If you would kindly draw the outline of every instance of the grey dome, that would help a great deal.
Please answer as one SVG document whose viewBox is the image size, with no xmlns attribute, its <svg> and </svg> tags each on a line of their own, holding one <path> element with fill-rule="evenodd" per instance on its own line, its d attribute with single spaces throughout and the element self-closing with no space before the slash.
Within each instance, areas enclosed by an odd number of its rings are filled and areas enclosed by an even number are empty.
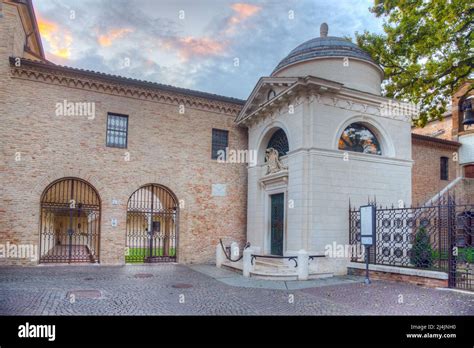
<svg viewBox="0 0 474 348">
<path fill-rule="evenodd" d="M 315 58 L 336 57 L 342 57 L 354 58 L 375 64 L 375 63 L 367 52 L 364 51 L 355 44 L 343 38 L 327 36 L 327 26 L 324 22 L 321 28 L 321 37 L 315 38 L 307 41 L 301 44 L 291 51 L 277 66 L 272 73 L 272 75 L 283 68 L 299 62 L 310 60 Z"/>
</svg>

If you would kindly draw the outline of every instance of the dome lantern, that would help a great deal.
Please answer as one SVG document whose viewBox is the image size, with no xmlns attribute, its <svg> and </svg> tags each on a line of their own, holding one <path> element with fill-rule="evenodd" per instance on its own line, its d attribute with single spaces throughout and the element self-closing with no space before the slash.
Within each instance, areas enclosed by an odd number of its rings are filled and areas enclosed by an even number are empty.
<svg viewBox="0 0 474 348">
<path fill-rule="evenodd" d="M 320 27 L 320 37 L 327 37 L 328 35 L 328 24 L 326 23 L 322 23 Z"/>
</svg>

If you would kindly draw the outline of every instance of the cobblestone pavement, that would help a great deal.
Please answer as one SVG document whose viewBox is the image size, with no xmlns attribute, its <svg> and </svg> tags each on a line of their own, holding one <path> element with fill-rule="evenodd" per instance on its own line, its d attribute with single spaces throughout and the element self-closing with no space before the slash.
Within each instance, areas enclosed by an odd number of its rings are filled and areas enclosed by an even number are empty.
<svg viewBox="0 0 474 348">
<path fill-rule="evenodd" d="M 271 283 L 249 283 L 247 279 L 235 274 L 227 276 L 219 271 L 205 272 L 192 269 L 183 265 L 162 264 L 152 265 L 115 267 L 99 266 L 44 266 L 26 268 L 6 267 L 0 268 L 0 315 L 350 315 L 383 314 L 441 314 L 474 315 L 474 295 L 424 288 L 403 284 L 376 281 L 368 288 L 355 279 L 328 280 L 314 281 L 303 286 L 293 283 L 292 288 L 278 289 Z M 231 286 L 221 279 L 234 279 Z M 399 295 L 403 295 L 403 303 L 399 303 Z M 258 287 L 249 287 L 253 284 L 262 284 Z"/>
</svg>

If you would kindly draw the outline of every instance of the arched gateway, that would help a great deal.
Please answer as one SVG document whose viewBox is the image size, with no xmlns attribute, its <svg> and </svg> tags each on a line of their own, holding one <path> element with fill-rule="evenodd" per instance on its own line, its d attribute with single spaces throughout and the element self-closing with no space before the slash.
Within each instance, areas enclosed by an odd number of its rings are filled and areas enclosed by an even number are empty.
<svg viewBox="0 0 474 348">
<path fill-rule="evenodd" d="M 61 263 L 82 262 L 99 263 L 100 224 L 101 200 L 95 188 L 84 180 L 76 178 L 62 178 L 52 183 L 46 188 L 41 197 L 40 244 L 40 263 Z"/>
<path fill-rule="evenodd" d="M 155 184 L 148 184 L 138 189 L 130 196 L 127 207 L 126 242 L 126 251 L 125 260 L 129 263 L 158 262 L 172 262 L 176 261 L 177 255 L 178 217 L 179 207 L 177 198 L 169 189 L 161 185 Z"/>
</svg>

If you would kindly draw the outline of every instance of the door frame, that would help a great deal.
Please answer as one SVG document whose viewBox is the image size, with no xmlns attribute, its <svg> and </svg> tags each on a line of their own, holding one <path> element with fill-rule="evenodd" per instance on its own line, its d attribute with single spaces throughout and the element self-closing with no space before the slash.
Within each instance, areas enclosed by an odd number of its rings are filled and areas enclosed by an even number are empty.
<svg viewBox="0 0 474 348">
<path fill-rule="evenodd" d="M 286 252 L 287 238 L 287 192 L 286 188 L 279 188 L 265 191 L 266 198 L 265 211 L 266 230 L 265 234 L 264 243 L 264 254 L 271 255 L 271 196 L 275 194 L 283 194 L 283 256 Z"/>
</svg>

